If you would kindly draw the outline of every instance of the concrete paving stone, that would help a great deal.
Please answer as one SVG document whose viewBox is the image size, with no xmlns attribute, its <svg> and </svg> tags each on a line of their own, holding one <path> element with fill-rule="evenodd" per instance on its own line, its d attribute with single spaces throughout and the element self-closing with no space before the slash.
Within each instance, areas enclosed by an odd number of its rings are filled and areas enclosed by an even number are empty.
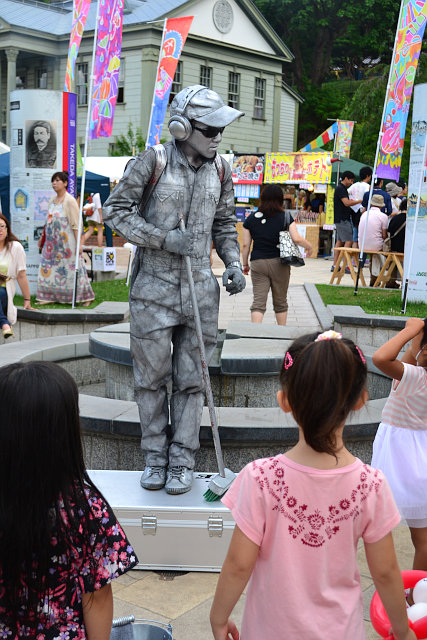
<svg viewBox="0 0 427 640">
<path fill-rule="evenodd" d="M 154 574 L 132 585 L 121 590 L 118 595 L 120 599 L 140 606 L 142 603 L 144 607 L 169 619 L 175 618 L 193 609 L 213 595 L 215 591 L 218 575 L 210 573 L 191 572 L 174 578 L 172 581 L 164 581 Z"/>
<path fill-rule="evenodd" d="M 209 598 L 204 602 L 190 611 L 172 620 L 173 632 L 173 636 L 174 640 L 188 640 L 189 638 L 201 640 L 207 640 L 212 637 L 209 619 L 210 609 L 212 604 L 213 598 Z M 240 631 L 243 615 L 245 600 L 245 596 L 242 595 L 235 607 L 231 616 Z"/>
</svg>

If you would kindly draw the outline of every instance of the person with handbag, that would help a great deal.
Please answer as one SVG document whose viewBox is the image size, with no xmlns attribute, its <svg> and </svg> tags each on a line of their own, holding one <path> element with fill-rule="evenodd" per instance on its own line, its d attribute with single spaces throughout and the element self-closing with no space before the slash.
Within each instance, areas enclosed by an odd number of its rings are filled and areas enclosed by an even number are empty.
<svg viewBox="0 0 427 640">
<path fill-rule="evenodd" d="M 313 249 L 311 243 L 304 238 L 298 233 L 296 225 L 290 213 L 284 210 L 284 195 L 280 185 L 272 184 L 266 186 L 262 192 L 258 211 L 248 216 L 243 225 L 243 244 L 242 248 L 243 274 L 248 275 L 250 271 L 253 287 L 253 302 L 251 306 L 251 322 L 256 323 L 262 323 L 265 312 L 268 293 L 271 289 L 277 325 L 286 325 L 288 308 L 287 297 L 290 275 L 290 265 L 281 263 L 280 252 L 280 231 L 289 231 L 291 240 L 305 249 L 307 257 L 311 256 Z M 252 242 L 251 264 L 249 268 L 248 260 Z"/>
<path fill-rule="evenodd" d="M 9 220 L 5 216 L 0 213 L 0 328 L 5 339 L 15 336 L 11 325 L 15 324 L 17 320 L 17 310 L 13 303 L 15 291 L 15 282 L 17 281 L 24 297 L 24 308 L 32 310 L 30 298 L 30 292 L 28 280 L 26 274 L 26 257 L 24 249 L 17 237 L 12 233 Z"/>
</svg>

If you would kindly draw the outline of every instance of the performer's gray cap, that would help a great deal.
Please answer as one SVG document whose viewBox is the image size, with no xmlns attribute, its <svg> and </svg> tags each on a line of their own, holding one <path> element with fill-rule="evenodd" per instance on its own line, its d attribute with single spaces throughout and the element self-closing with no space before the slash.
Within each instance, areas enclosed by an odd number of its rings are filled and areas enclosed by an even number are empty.
<svg viewBox="0 0 427 640">
<path fill-rule="evenodd" d="M 214 91 L 201 85 L 197 85 L 188 87 L 177 94 L 171 103 L 170 112 L 170 116 L 183 115 L 189 120 L 194 120 L 207 126 L 220 127 L 225 127 L 238 118 L 244 115 L 244 113 L 225 104 L 221 97 Z"/>
<path fill-rule="evenodd" d="M 380 194 L 374 194 L 372 197 L 371 202 L 371 206 L 381 208 L 385 206 L 384 197 Z"/>
</svg>

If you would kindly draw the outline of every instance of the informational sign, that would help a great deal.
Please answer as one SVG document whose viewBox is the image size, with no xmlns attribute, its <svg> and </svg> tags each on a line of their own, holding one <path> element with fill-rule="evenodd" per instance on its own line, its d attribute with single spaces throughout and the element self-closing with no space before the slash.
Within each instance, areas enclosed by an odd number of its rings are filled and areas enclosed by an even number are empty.
<svg viewBox="0 0 427 640">
<path fill-rule="evenodd" d="M 414 94 L 411 145 L 408 188 L 408 207 L 405 240 L 404 278 L 408 277 L 408 301 L 422 301 L 427 302 L 427 188 L 424 149 L 427 132 L 427 83 L 415 85 Z M 419 211 L 416 222 L 415 237 L 411 262 L 410 273 L 407 273 L 409 266 L 415 223 L 415 217 L 420 181 L 421 177 L 422 183 Z"/>
<path fill-rule="evenodd" d="M 27 273 L 31 294 L 36 292 L 40 256 L 37 242 L 41 235 L 47 216 L 49 199 L 55 195 L 51 185 L 52 176 L 56 171 L 69 170 L 69 191 L 75 184 L 76 130 L 76 94 L 45 90 L 16 90 L 11 92 L 11 97 L 14 107 L 10 112 L 11 136 L 10 175 L 10 206 L 12 230 L 23 245 L 26 253 Z"/>
<path fill-rule="evenodd" d="M 306 226 L 302 224 L 297 223 L 296 226 L 298 232 L 301 237 L 305 239 L 306 237 Z M 299 248 L 302 258 L 306 257 L 306 253 L 305 249 L 301 246 L 297 247 Z"/>
<path fill-rule="evenodd" d="M 265 183 L 290 183 L 299 184 L 303 182 L 312 183 L 329 183 L 331 180 L 331 167 L 330 160 L 333 153 L 323 152 L 312 152 L 302 153 L 296 152 L 294 153 L 272 153 L 266 154 L 266 158 L 264 180 Z"/>
<path fill-rule="evenodd" d="M 235 184 L 234 187 L 234 193 L 236 198 L 259 198 L 260 192 L 260 185 L 252 184 Z"/>
<path fill-rule="evenodd" d="M 265 157 L 264 155 L 248 154 L 235 154 L 234 157 L 232 169 L 232 176 L 233 184 L 239 184 L 258 185 L 262 184 L 263 180 Z"/>
<path fill-rule="evenodd" d="M 116 249 L 113 247 L 94 247 L 92 250 L 92 271 L 115 271 L 116 267 Z"/>
</svg>

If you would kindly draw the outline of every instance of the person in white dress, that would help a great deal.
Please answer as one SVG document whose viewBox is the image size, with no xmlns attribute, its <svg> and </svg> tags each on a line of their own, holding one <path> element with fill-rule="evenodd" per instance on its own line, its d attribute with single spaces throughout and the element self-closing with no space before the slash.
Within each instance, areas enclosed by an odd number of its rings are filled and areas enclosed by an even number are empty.
<svg viewBox="0 0 427 640">
<path fill-rule="evenodd" d="M 374 365 L 393 379 L 392 388 L 382 413 L 382 420 L 377 432 L 373 447 L 372 466 L 382 469 L 391 487 L 398 509 L 408 524 L 415 551 L 413 565 L 413 569 L 427 571 L 427 368 L 427 319 L 411 318 L 406 321 L 406 327 L 376 351 L 373 357 Z M 407 343 L 410 343 L 401 360 L 397 359 L 399 352 Z"/>
</svg>

